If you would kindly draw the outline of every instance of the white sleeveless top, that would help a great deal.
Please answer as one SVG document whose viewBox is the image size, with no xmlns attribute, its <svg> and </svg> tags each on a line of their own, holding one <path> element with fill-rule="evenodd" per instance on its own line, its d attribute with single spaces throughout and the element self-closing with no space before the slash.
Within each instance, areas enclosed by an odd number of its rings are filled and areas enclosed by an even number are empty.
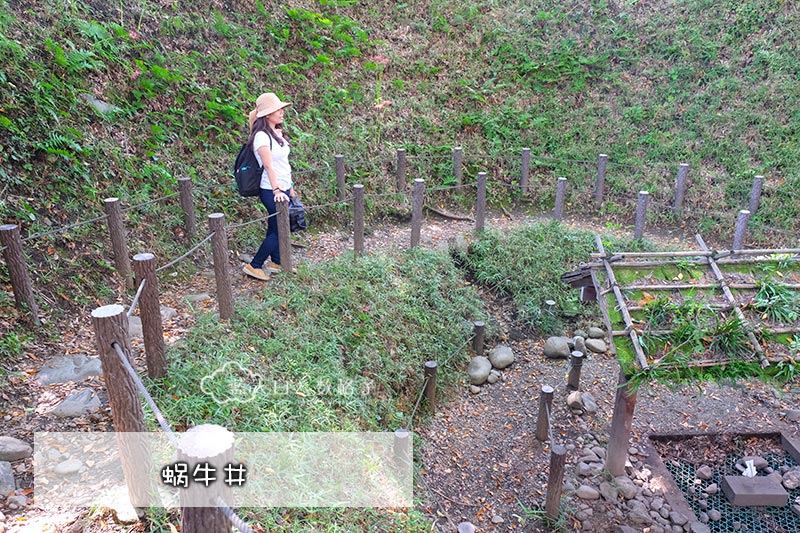
<svg viewBox="0 0 800 533">
<path fill-rule="evenodd" d="M 284 191 L 288 191 L 293 185 L 291 174 L 291 169 L 288 158 L 290 151 L 290 147 L 288 142 L 284 142 L 283 146 L 269 136 L 269 134 L 263 131 L 258 131 L 254 137 L 253 146 L 253 150 L 257 159 L 259 164 L 263 166 L 262 160 L 258 150 L 261 146 L 266 146 L 271 148 L 272 166 L 277 178 L 279 188 Z M 262 175 L 259 188 L 271 190 L 272 186 L 265 168 Z"/>
</svg>

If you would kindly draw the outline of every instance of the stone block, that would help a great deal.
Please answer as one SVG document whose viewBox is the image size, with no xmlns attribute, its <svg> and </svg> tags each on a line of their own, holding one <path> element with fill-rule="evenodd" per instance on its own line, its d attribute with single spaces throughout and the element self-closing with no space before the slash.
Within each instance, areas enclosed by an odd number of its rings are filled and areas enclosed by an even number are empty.
<svg viewBox="0 0 800 533">
<path fill-rule="evenodd" d="M 781 434 L 782 446 L 786 452 L 790 454 L 796 462 L 800 463 L 800 439 L 796 438 L 789 437 L 785 434 Z"/>
<path fill-rule="evenodd" d="M 722 489 L 731 505 L 740 507 L 763 506 L 771 506 L 782 507 L 788 505 L 788 492 L 774 478 L 762 476 L 750 478 L 743 476 L 723 476 Z"/>
</svg>

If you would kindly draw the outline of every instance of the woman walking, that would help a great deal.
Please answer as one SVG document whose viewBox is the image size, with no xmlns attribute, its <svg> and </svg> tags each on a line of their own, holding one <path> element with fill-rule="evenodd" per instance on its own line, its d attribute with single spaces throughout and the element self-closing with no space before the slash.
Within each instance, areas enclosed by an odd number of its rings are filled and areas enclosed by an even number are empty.
<svg viewBox="0 0 800 533">
<path fill-rule="evenodd" d="M 262 204 L 266 207 L 269 214 L 266 236 L 256 254 L 250 263 L 244 265 L 244 271 L 248 276 L 264 281 L 269 280 L 270 274 L 279 272 L 281 262 L 278 237 L 278 226 L 276 216 L 276 202 L 289 202 L 289 196 L 295 196 L 289 161 L 290 146 L 282 128 L 285 108 L 292 104 L 288 102 L 282 102 L 275 93 L 264 93 L 258 97 L 255 108 L 249 113 L 250 133 L 249 142 L 259 163 L 264 167 L 260 184 L 260 197 Z"/>
</svg>

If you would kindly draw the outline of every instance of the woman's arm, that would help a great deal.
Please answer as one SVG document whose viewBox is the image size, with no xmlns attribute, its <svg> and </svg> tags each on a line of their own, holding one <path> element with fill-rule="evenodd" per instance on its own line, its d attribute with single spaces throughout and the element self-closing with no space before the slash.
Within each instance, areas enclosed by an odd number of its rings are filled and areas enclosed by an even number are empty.
<svg viewBox="0 0 800 533">
<path fill-rule="evenodd" d="M 284 192 L 279 189 L 277 177 L 272 165 L 271 151 L 268 146 L 264 145 L 258 148 L 258 152 L 263 164 L 264 169 L 267 173 L 273 192 L 276 201 L 288 201 L 288 198 Z"/>
</svg>

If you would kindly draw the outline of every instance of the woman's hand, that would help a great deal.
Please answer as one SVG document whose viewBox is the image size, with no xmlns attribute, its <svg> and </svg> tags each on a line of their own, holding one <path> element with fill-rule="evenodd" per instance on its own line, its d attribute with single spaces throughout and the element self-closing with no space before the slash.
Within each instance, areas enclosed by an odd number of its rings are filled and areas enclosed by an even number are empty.
<svg viewBox="0 0 800 533">
<path fill-rule="evenodd" d="M 278 190 L 274 192 L 274 200 L 277 202 L 285 202 L 289 201 L 289 196 L 288 198 L 287 194 L 280 190 Z"/>
</svg>

